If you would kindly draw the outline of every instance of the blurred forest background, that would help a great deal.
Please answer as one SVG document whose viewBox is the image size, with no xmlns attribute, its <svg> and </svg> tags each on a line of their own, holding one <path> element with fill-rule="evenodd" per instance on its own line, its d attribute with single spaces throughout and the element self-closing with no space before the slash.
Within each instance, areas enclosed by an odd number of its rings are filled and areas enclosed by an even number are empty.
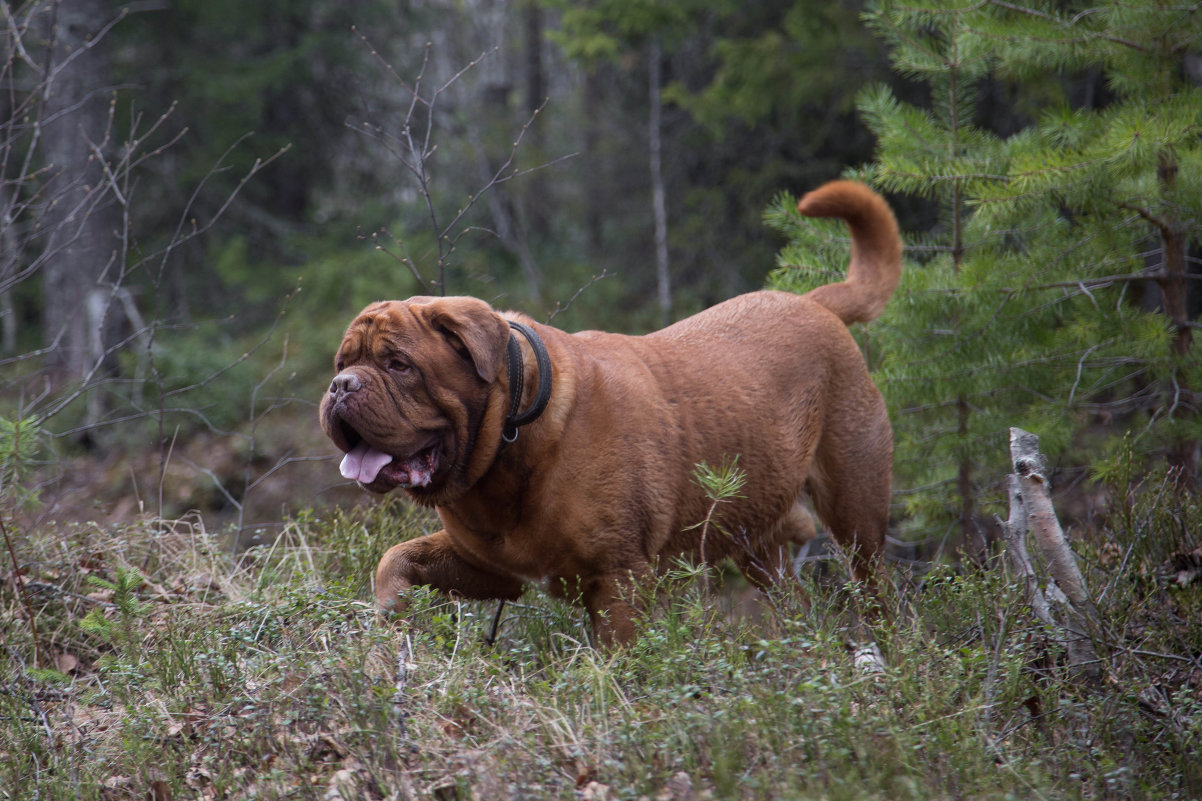
<svg viewBox="0 0 1202 801">
<path fill-rule="evenodd" d="M 848 256 L 844 230 L 799 219 L 792 210 L 796 195 L 840 174 L 863 178 L 890 196 L 910 246 L 904 283 L 883 319 L 857 331 L 897 428 L 896 522 L 902 539 L 985 547 L 1004 496 L 1008 425 L 1035 431 L 1056 463 L 1070 518 L 1086 525 L 1106 508 L 1104 481 L 1115 464 L 1167 465 L 1184 492 L 1197 483 L 1202 377 L 1194 335 L 1202 299 L 1196 250 L 1202 225 L 1202 14 L 1197 5 L 1158 0 L 1126 2 L 710 0 L 485 0 L 340 3 L 330 0 L 45 0 L 4 4 L 0 121 L 0 513 L 31 529 L 56 521 L 199 513 L 254 537 L 297 510 L 360 496 L 342 483 L 314 419 L 343 327 L 367 301 L 423 293 L 472 294 L 563 327 L 645 332 L 735 294 L 767 285 L 799 291 L 841 276 Z"/>
</svg>

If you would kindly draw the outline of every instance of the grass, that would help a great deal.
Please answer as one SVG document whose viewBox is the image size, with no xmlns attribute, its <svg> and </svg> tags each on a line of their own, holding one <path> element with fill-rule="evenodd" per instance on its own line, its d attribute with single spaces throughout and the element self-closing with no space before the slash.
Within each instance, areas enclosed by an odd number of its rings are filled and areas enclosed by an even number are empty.
<svg viewBox="0 0 1202 801">
<path fill-rule="evenodd" d="M 398 538 L 431 530 L 432 520 L 396 502 L 289 521 L 278 541 L 234 555 L 197 520 L 147 520 L 114 530 L 87 526 L 19 533 L 16 544 L 37 617 L 39 665 L 26 606 L 14 593 L 10 569 L 0 595 L 0 799 L 224 798 L 489 799 L 517 798 L 682 799 L 1202 798 L 1202 581 L 1178 586 L 1170 560 L 1197 547 L 1202 507 L 1195 498 L 1148 490 L 1130 493 L 1106 530 L 1077 544 L 1105 620 L 1106 679 L 1092 688 L 1074 681 L 1050 632 L 1037 625 L 999 559 L 985 566 L 937 565 L 920 575 L 891 571 L 884 602 L 897 611 L 876 632 L 890 665 L 884 673 L 867 674 L 854 667 L 850 630 L 864 600 L 836 564 L 802 574 L 803 594 L 776 598 L 757 615 L 731 613 L 738 587 L 723 586 L 723 577 L 681 564 L 648 591 L 655 609 L 635 646 L 608 654 L 590 648 L 583 614 L 534 590 L 506 608 L 497 642 L 485 644 L 495 607 L 418 592 L 406 626 L 384 625 L 372 612 L 368 582 L 379 553 Z"/>
</svg>

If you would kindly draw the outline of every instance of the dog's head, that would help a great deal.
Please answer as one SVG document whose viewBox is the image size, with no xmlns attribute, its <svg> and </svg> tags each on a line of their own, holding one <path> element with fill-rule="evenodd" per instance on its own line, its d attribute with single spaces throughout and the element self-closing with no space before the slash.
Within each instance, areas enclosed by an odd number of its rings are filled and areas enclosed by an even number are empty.
<svg viewBox="0 0 1202 801">
<path fill-rule="evenodd" d="M 496 453 L 506 401 L 507 383 L 504 374 L 509 326 L 488 303 L 469 297 L 414 297 L 404 301 L 385 301 L 368 305 L 349 326 L 336 355 L 336 374 L 319 408 L 322 429 L 345 454 L 341 471 L 373 492 L 384 493 L 401 486 L 420 503 L 435 504 L 456 498 L 476 482 Z"/>
</svg>

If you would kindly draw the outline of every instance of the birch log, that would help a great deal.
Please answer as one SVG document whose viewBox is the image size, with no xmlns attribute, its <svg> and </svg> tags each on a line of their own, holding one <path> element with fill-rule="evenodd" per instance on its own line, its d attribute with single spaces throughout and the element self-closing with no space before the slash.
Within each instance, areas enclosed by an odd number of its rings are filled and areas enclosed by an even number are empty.
<svg viewBox="0 0 1202 801">
<path fill-rule="evenodd" d="M 1023 583 L 1027 598 L 1037 618 L 1052 630 L 1059 628 L 1053 616 L 1049 602 L 1039 583 L 1038 576 L 1032 564 L 1026 544 L 1026 536 L 1028 532 L 1026 507 L 1021 492 L 1020 481 L 1017 475 L 1011 473 L 1008 477 L 1008 484 L 1010 504 L 1010 515 L 1008 521 L 1002 521 L 1002 526 L 1006 553 L 1012 569 L 1016 575 Z"/>
<path fill-rule="evenodd" d="M 1063 621 L 1061 638 L 1067 647 L 1070 665 L 1088 679 L 1095 680 L 1101 676 L 1101 665 L 1093 639 L 1098 630 L 1098 614 L 1074 554 L 1057 519 L 1051 499 L 1046 460 L 1038 449 L 1038 437 L 1021 429 L 1010 428 L 1010 446 L 1014 473 L 1010 478 L 1011 513 L 1009 521 L 1005 524 L 1007 552 L 1014 568 L 1027 585 L 1029 599 L 1036 614 L 1046 624 L 1055 625 L 1054 607 Z M 1041 591 L 1025 545 L 1026 531 L 1031 533 L 1052 579 L 1045 591 Z"/>
</svg>

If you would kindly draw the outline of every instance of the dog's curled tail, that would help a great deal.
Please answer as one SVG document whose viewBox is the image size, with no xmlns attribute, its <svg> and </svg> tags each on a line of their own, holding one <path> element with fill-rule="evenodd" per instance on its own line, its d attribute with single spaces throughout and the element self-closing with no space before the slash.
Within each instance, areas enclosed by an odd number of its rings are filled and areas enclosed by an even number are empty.
<svg viewBox="0 0 1202 801">
<path fill-rule="evenodd" d="M 896 220 L 886 201 L 879 195 L 861 183 L 840 180 L 830 182 L 806 194 L 799 202 L 798 209 L 801 214 L 812 217 L 840 217 L 850 228 L 852 241 L 850 262 L 846 280 L 816 288 L 805 295 L 833 312 L 846 324 L 871 321 L 881 314 L 900 281 L 903 247 Z"/>
</svg>

